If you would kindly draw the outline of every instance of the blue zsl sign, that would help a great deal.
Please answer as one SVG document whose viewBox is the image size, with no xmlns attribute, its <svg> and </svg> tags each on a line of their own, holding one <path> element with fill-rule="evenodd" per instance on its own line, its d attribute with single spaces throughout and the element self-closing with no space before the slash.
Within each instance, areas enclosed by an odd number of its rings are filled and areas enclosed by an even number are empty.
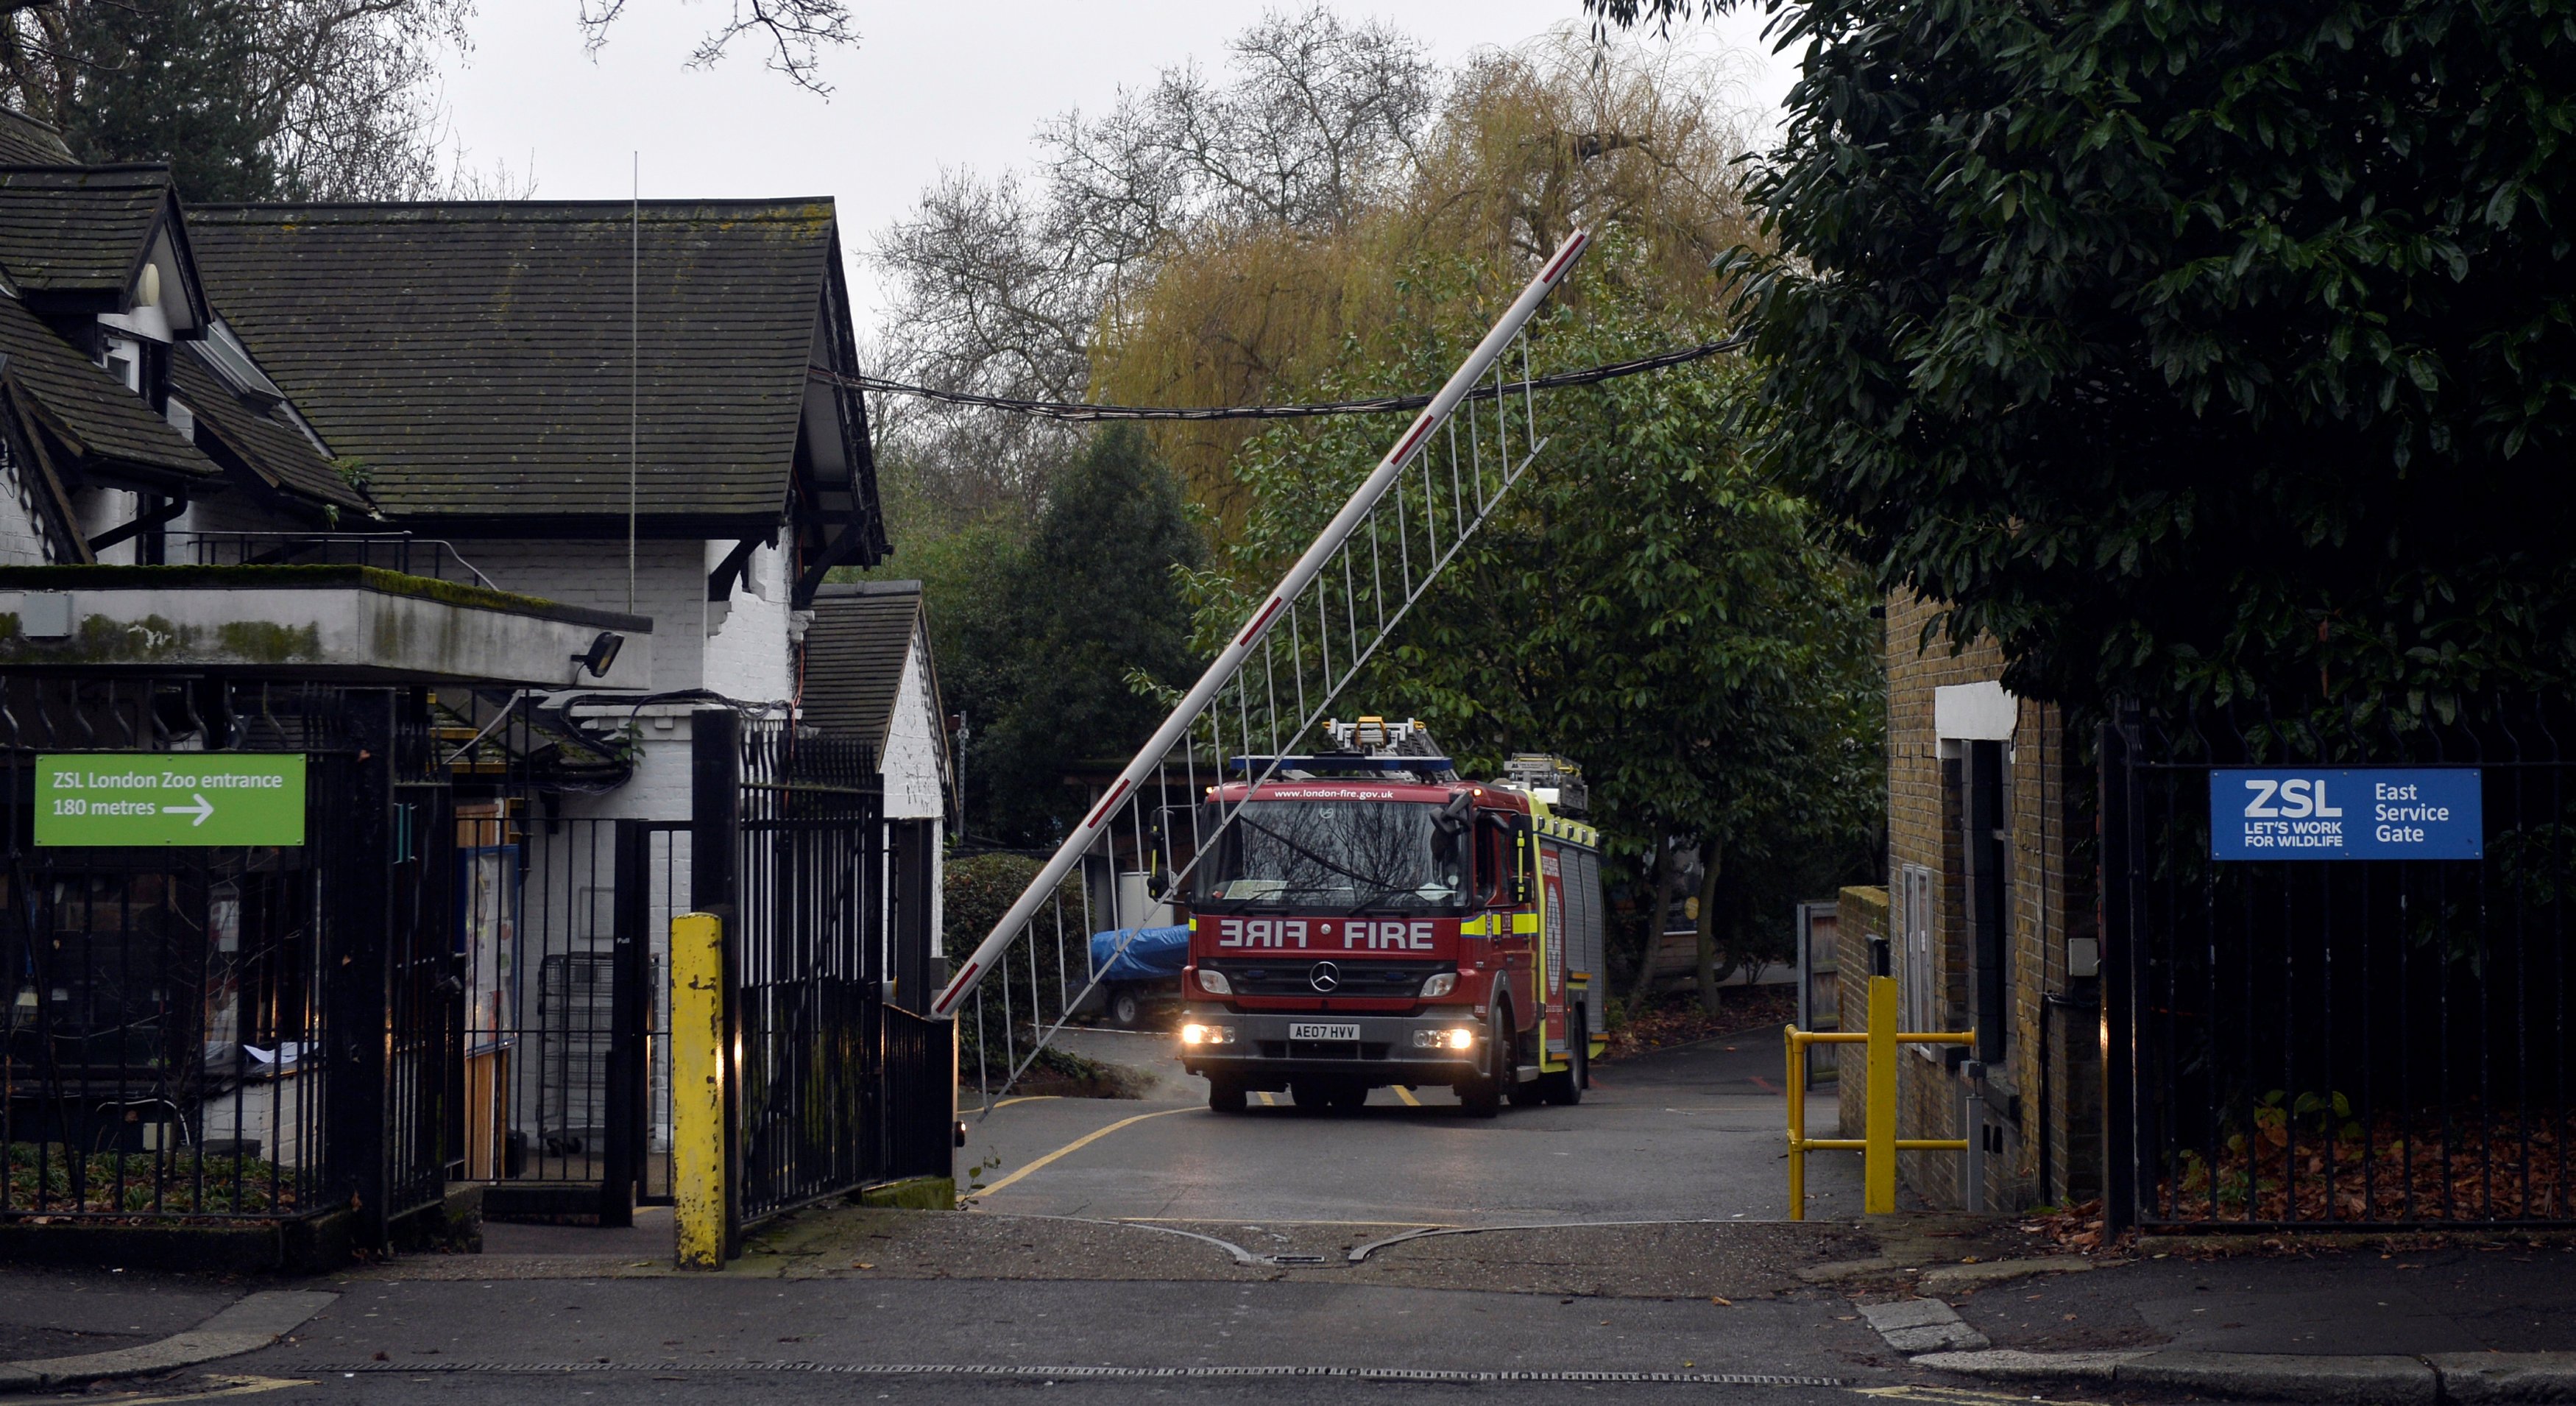
<svg viewBox="0 0 2576 1406">
<path fill-rule="evenodd" d="M 2474 768 L 2359 768 L 2355 769 L 2228 769 L 2210 773 L 2212 854 L 2216 860 L 2482 859 L 2482 773 Z"/>
</svg>

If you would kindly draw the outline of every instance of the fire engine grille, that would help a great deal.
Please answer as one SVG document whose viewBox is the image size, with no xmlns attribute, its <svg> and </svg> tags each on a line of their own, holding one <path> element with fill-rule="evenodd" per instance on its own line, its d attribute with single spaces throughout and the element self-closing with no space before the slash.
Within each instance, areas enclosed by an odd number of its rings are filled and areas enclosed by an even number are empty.
<svg viewBox="0 0 2576 1406">
<path fill-rule="evenodd" d="M 1390 1047 L 1386 1042 L 1320 1041 L 1284 1041 L 1271 1040 L 1257 1042 L 1262 1057 L 1321 1060 L 1383 1061 L 1388 1058 Z"/>
<path fill-rule="evenodd" d="M 1418 994 L 1424 981 L 1434 974 L 1455 970 L 1455 963 L 1444 961 L 1337 959 L 1300 955 L 1295 958 L 1249 962 L 1205 963 L 1205 967 L 1223 972 L 1237 996 L 1332 996 L 1361 999 L 1408 999 Z M 1318 984 L 1318 967 L 1330 969 Z"/>
</svg>

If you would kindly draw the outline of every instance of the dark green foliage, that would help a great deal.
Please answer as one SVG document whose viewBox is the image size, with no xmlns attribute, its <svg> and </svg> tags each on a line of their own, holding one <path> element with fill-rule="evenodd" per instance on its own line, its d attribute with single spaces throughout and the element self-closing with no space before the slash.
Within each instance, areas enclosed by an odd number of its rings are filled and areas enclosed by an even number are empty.
<svg viewBox="0 0 2576 1406">
<path fill-rule="evenodd" d="M 249 7 L 238 0 L 125 0 L 76 5 L 67 14 L 74 50 L 86 58 L 77 104 L 64 115 L 64 138 L 76 153 L 91 161 L 168 161 L 182 197 L 196 203 L 274 199 L 279 193 L 279 174 L 270 148 L 278 123 L 259 111 L 258 36 Z"/>
<path fill-rule="evenodd" d="M 1747 263 L 1776 461 L 1851 525 L 1853 545 L 1883 581 L 1951 602 L 1953 634 L 1989 632 L 2006 648 L 2016 689 L 2081 704 L 2118 692 L 2166 703 L 2263 697 L 2280 708 L 2354 703 L 2442 715 L 2480 691 L 2566 684 L 2576 663 L 2576 497 L 2566 486 L 2576 409 L 2576 159 L 2576 12 L 2561 0 L 2084 1 L 2041 6 L 1986 0 L 1765 0 L 1777 26 L 1809 47 L 1785 142 L 1753 175 L 1780 253 Z M 1691 13 L 1691 0 L 1590 0 L 1616 22 Z"/>
<path fill-rule="evenodd" d="M 952 706 L 966 709 L 972 733 L 967 754 L 967 824 L 973 836 L 1016 845 L 1051 846 L 1088 803 L 1086 791 L 1066 780 L 1082 763 L 1112 773 L 1134 753 L 1167 711 L 1167 705 L 1138 692 L 1130 678 L 1139 675 L 1165 687 L 1188 684 L 1203 663 L 1189 651 L 1189 612 L 1173 568 L 1198 566 L 1206 551 L 1174 477 L 1132 426 L 1098 432 L 1081 459 L 1055 478 L 1033 535 L 1022 545 L 996 527 L 960 533 L 982 560 L 956 560 L 957 590 L 932 595 L 933 619 L 949 618 L 940 655 Z"/>
</svg>

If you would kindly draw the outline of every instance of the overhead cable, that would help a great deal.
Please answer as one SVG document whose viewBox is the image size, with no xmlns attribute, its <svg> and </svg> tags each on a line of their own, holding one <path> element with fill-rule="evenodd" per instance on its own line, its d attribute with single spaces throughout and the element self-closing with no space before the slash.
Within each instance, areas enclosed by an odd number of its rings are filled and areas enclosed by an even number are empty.
<svg viewBox="0 0 2576 1406">
<path fill-rule="evenodd" d="M 1066 421 L 1288 419 L 1419 410 L 1433 399 L 1430 395 L 1408 395 L 1302 404 L 1205 407 L 1128 406 L 999 397 L 920 386 L 873 376 L 844 374 L 809 366 L 811 379 L 865 392 L 895 394 Z M 1497 396 L 1591 384 L 1679 365 L 1742 348 L 1750 336 L 1740 335 L 1632 360 L 1500 384 L 1483 385 L 1468 393 L 1467 400 L 1491 400 Z"/>
</svg>

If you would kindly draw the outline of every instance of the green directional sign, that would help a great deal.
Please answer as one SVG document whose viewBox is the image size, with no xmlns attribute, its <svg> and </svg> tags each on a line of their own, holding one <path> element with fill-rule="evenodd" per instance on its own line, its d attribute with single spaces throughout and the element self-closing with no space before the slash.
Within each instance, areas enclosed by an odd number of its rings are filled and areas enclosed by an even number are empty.
<svg viewBox="0 0 2576 1406">
<path fill-rule="evenodd" d="M 38 846 L 297 846 L 305 843 L 306 757 L 294 754 L 156 753 L 70 753 L 38 756 L 34 840 Z"/>
</svg>

